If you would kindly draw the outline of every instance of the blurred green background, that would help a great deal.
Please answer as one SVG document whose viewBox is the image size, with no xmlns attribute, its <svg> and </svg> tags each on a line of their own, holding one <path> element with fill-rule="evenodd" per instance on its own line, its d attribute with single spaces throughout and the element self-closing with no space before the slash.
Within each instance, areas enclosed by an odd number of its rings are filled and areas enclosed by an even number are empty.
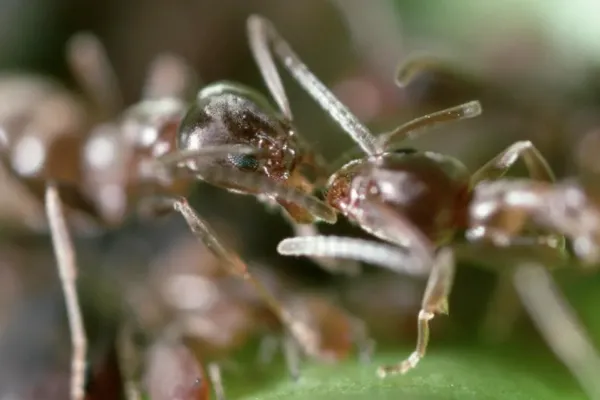
<svg viewBox="0 0 600 400">
<path fill-rule="evenodd" d="M 592 145 L 600 128 L 600 3 L 594 0 L 460 1 L 309 0 L 297 1 L 219 0 L 97 0 L 1 0 L 0 5 L 0 69 L 48 74 L 73 86 L 65 61 L 65 42 L 77 31 L 93 31 L 106 46 L 128 105 L 138 100 L 146 68 L 155 55 L 166 50 L 188 59 L 204 83 L 224 79 L 237 80 L 267 93 L 248 48 L 244 22 L 250 13 L 259 13 L 270 19 L 312 70 L 374 131 L 382 131 L 425 113 L 477 99 L 482 102 L 484 113 L 480 118 L 438 129 L 415 140 L 414 146 L 460 157 L 473 170 L 515 141 L 530 138 L 550 161 L 559 178 L 594 172 L 599 152 Z M 403 393 L 398 380 L 383 384 L 374 377 L 374 365 L 365 367 L 364 386 L 344 393 L 342 398 L 378 396 L 382 398 L 450 398 L 545 399 L 553 393 L 559 398 L 583 398 L 565 369 L 556 362 L 524 313 L 519 318 L 513 333 L 489 344 L 478 333 L 497 275 L 474 265 L 461 264 L 451 303 L 451 317 L 435 318 L 430 356 L 411 383 L 418 389 Z M 10 393 L 45 389 L 46 393 L 15 398 L 66 399 L 69 349 L 68 332 L 49 239 L 43 235 L 6 233 L 0 246 L 0 399 L 13 399 Z M 376 339 L 402 349 L 395 353 L 400 358 L 412 348 L 422 283 L 367 267 L 364 276 L 353 278 L 328 276 L 307 260 L 277 257 L 276 244 L 292 231 L 278 214 L 266 211 L 256 200 L 199 184 L 192 198 L 193 205 L 235 244 L 245 260 L 262 262 L 306 286 L 333 293 L 348 309 L 367 320 Z M 76 236 L 80 270 L 80 285 L 93 362 L 102 363 L 122 316 L 127 313 L 126 294 L 146 279 L 159 256 L 189 233 L 178 216 L 148 222 L 131 219 L 123 228 L 90 237 Z M 284 72 L 284 79 L 299 131 L 326 159 L 334 160 L 354 144 Z M 555 274 L 595 341 L 600 347 L 600 277 L 575 270 Z M 424 75 L 406 90 L 393 84 L 397 65 L 412 55 L 424 53 L 441 57 L 451 66 L 448 70 Z M 359 367 L 353 364 L 323 373 L 328 383 L 296 398 L 335 398 L 338 389 L 333 384 Z M 270 382 L 263 385 L 247 377 L 231 377 L 235 395 L 250 396 L 254 391 L 265 393 L 264 398 L 292 398 L 288 392 L 268 397 Z M 323 227 L 322 232 L 365 236 L 343 220 L 334 227 Z M 438 393 L 418 390 L 429 373 L 439 377 Z M 505 393 L 494 388 L 516 380 L 522 383 Z M 444 368 L 452 372 L 448 381 L 434 374 Z M 463 372 L 451 362 L 454 357 L 466 364 Z M 478 365 L 499 363 L 497 369 L 483 370 Z M 437 351 L 443 355 L 439 365 L 434 360 Z M 447 382 L 461 382 L 460 391 Z"/>
</svg>

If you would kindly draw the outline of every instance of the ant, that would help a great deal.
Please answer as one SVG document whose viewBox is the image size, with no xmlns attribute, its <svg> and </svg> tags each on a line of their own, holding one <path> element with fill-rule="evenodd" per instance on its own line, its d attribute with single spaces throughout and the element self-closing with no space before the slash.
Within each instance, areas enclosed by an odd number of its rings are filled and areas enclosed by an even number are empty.
<svg viewBox="0 0 600 400">
<path fill-rule="evenodd" d="M 94 35 L 81 33 L 72 37 L 67 46 L 67 58 L 75 76 L 87 94 L 83 99 L 60 86 L 41 79 L 17 77 L 8 79 L 3 94 L 8 96 L 7 106 L 0 114 L 0 145 L 2 162 L 7 171 L 38 200 L 44 204 L 67 309 L 73 350 L 72 365 L 71 399 L 80 400 L 84 397 L 84 376 L 87 347 L 86 336 L 76 289 L 76 254 L 67 226 L 66 217 L 82 215 L 96 226 L 119 227 L 134 210 L 154 213 L 164 211 L 165 204 L 183 213 L 188 222 L 193 221 L 192 230 L 214 251 L 226 260 L 231 272 L 252 282 L 278 314 L 284 314 L 274 298 L 246 271 L 245 264 L 229 250 L 220 245 L 217 235 L 191 208 L 183 197 L 195 183 L 196 177 L 172 173 L 173 167 L 182 161 L 199 162 L 204 158 L 229 156 L 232 161 L 247 153 L 256 153 L 259 149 L 229 144 L 188 151 L 178 151 L 179 140 L 178 129 L 186 110 L 185 90 L 191 81 L 189 68 L 178 57 L 167 54 L 158 57 L 150 68 L 141 101 L 120 112 L 121 102 L 116 80 L 104 48 Z M 296 204 L 314 212 L 328 222 L 335 222 L 335 214 L 317 199 L 295 188 L 284 188 L 266 177 L 254 176 L 249 183 L 246 174 L 219 165 L 206 171 L 226 182 L 246 182 L 263 188 L 264 192 L 284 201 L 292 208 Z M 253 113 L 258 113 L 251 100 L 244 105 Z"/>
<path fill-rule="evenodd" d="M 399 139 L 410 139 L 421 130 L 438 124 L 478 116 L 482 111 L 477 101 L 415 119 L 389 133 L 375 136 L 359 121 L 333 95 L 306 67 L 268 21 L 260 17 L 251 17 L 248 23 L 250 34 L 263 44 L 264 56 L 274 65 L 271 50 L 298 82 L 340 126 L 346 130 L 367 155 L 346 164 L 331 176 L 327 183 L 327 203 L 366 231 L 393 245 L 373 243 L 359 239 L 321 236 L 284 239 L 278 246 L 279 254 L 338 257 L 374 263 L 402 272 L 429 276 L 418 319 L 419 334 L 416 350 L 404 362 L 379 368 L 378 374 L 383 377 L 391 373 L 405 373 L 414 368 L 425 354 L 429 335 L 429 322 L 436 313 L 448 313 L 448 298 L 454 278 L 454 252 L 450 243 L 465 229 L 465 239 L 472 244 L 491 244 L 493 248 L 545 248 L 557 251 L 552 261 L 560 265 L 565 258 L 564 235 L 573 241 L 577 258 L 587 264 L 598 263 L 600 212 L 582 187 L 568 183 L 556 185 L 554 174 L 545 159 L 530 141 L 515 142 L 471 175 L 460 161 L 442 154 L 405 148 L 393 150 L 393 142 Z M 514 277 L 530 276 L 528 280 L 515 278 L 515 284 L 528 307 L 532 307 L 537 294 L 552 298 L 552 304 L 560 304 L 560 297 L 553 288 L 547 272 L 539 268 L 531 269 L 522 261 Z M 518 160 L 523 160 L 531 180 L 501 179 Z M 566 355 L 563 360 L 579 378 L 581 369 L 590 371 L 596 360 L 587 361 Z M 561 341 L 549 328 L 545 310 L 536 301 L 538 314 L 533 319 L 546 319 L 539 327 L 550 343 Z M 571 316 L 559 310 L 566 330 L 576 332 Z M 549 231 L 547 235 L 531 232 L 530 226 Z M 399 77 L 407 75 L 400 68 Z M 593 385 L 588 378 L 586 384 Z"/>
<path fill-rule="evenodd" d="M 345 130 L 365 153 L 365 157 L 349 162 L 332 175 L 327 182 L 327 203 L 366 231 L 391 244 L 379 244 L 359 239 L 321 236 L 288 238 L 279 244 L 278 251 L 284 255 L 303 255 L 347 258 L 384 265 L 397 271 L 429 276 L 418 318 L 418 338 L 416 350 L 404 362 L 379 368 L 378 373 L 382 378 L 391 373 L 405 373 L 414 368 L 423 357 L 427 347 L 430 321 L 436 313 L 448 313 L 448 297 L 453 282 L 455 257 L 451 242 L 465 229 L 465 238 L 471 245 L 488 243 L 494 248 L 555 249 L 554 262 L 560 264 L 565 258 L 564 235 L 573 241 L 577 258 L 585 263 L 598 263 L 600 213 L 581 187 L 570 184 L 556 184 L 554 174 L 543 156 L 530 141 L 515 142 L 471 175 L 460 161 L 442 154 L 406 148 L 393 149 L 394 142 L 401 139 L 410 139 L 422 130 L 442 123 L 474 117 L 481 113 L 481 105 L 475 101 L 415 119 L 388 133 L 375 136 L 309 71 L 268 20 L 258 16 L 251 16 L 247 25 L 251 41 L 259 44 L 262 57 L 275 69 L 273 53 L 297 81 L 330 116 Z M 501 179 L 520 160 L 524 161 L 530 180 Z M 526 285 L 521 296 L 543 291 L 541 280 L 535 284 Z M 546 236 L 530 230 L 531 225 L 550 232 Z M 527 274 L 524 263 L 515 276 Z M 554 336 L 546 327 L 540 327 L 547 337 Z M 398 76 L 407 75 L 400 68 Z"/>
<path fill-rule="evenodd" d="M 156 262 L 158 272 L 150 277 L 150 284 L 142 284 L 142 298 L 133 299 L 137 317 L 145 331 L 164 331 L 163 326 L 167 326 L 167 331 L 187 345 L 200 360 L 207 363 L 208 374 L 218 398 L 223 400 L 225 396 L 221 376 L 221 364 L 228 356 L 248 343 L 250 339 L 256 336 L 262 337 L 259 352 L 259 363 L 264 364 L 271 362 L 277 348 L 281 347 L 292 380 L 298 380 L 300 354 L 298 344 L 286 330 L 285 323 L 278 318 L 255 289 L 223 272 L 222 262 L 209 249 L 200 247 L 192 240 L 178 241 L 170 252 Z M 305 346 L 312 358 L 328 363 L 336 362 L 346 359 L 354 347 L 358 348 L 361 359 L 366 362 L 372 353 L 373 344 L 363 323 L 330 301 L 325 295 L 306 292 L 262 264 L 250 264 L 251 273 L 258 277 L 294 319 L 304 325 L 303 335 Z M 150 314 L 145 311 L 149 306 L 152 310 Z M 160 309 L 158 318 L 155 311 Z"/>
</svg>

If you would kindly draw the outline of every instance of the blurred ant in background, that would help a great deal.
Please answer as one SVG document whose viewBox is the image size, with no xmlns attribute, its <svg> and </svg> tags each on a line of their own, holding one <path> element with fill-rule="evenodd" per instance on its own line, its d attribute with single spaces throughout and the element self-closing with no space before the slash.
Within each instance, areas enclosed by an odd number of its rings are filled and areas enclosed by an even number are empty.
<svg viewBox="0 0 600 400">
<path fill-rule="evenodd" d="M 200 361 L 206 364 L 209 377 L 218 399 L 225 399 L 221 375 L 221 365 L 230 355 L 244 346 L 254 337 L 261 338 L 258 361 L 262 364 L 270 363 L 277 348 L 281 348 L 291 377 L 296 381 L 299 377 L 299 363 L 301 356 L 297 343 L 286 329 L 285 325 L 252 287 L 224 272 L 222 261 L 206 248 L 199 247 L 195 241 L 185 240 L 179 242 L 166 254 L 155 261 L 154 273 L 150 275 L 148 280 L 140 283 L 139 290 L 132 290 L 133 319 L 143 332 L 154 332 L 175 342 L 182 342 L 190 348 Z M 258 277 L 295 321 L 302 323 L 311 358 L 328 363 L 345 360 L 354 346 L 358 348 L 361 360 L 368 361 L 373 350 L 373 344 L 363 323 L 338 306 L 323 293 L 310 292 L 298 287 L 283 276 L 264 265 L 254 263 L 249 266 L 253 275 Z"/>
<path fill-rule="evenodd" d="M 0 88 L 0 94 L 5 100 L 0 115 L 2 158 L 3 166 L 13 178 L 12 184 L 21 186 L 37 199 L 45 201 L 50 230 L 53 240 L 66 302 L 72 338 L 73 354 L 71 397 L 75 399 L 82 399 L 86 346 L 86 338 L 75 288 L 75 257 L 66 228 L 58 192 L 69 208 L 75 222 L 85 220 L 76 218 L 82 215 L 104 222 L 115 223 L 115 202 L 119 204 L 122 193 L 114 191 L 115 187 L 101 185 L 97 178 L 105 173 L 104 168 L 115 166 L 114 149 L 93 134 L 100 134 L 105 126 L 100 124 L 114 117 L 120 106 L 120 96 L 103 48 L 95 37 L 85 34 L 75 35 L 67 47 L 67 57 L 74 74 L 87 95 L 84 99 L 49 80 L 25 75 L 6 76 Z M 157 77 L 174 64 L 172 57 L 158 57 L 150 72 L 150 83 L 165 79 Z M 149 87 L 149 94 L 159 87 Z"/>
<path fill-rule="evenodd" d="M 2 160 L 7 171 L 38 199 L 44 201 L 67 307 L 73 347 L 71 397 L 82 400 L 87 342 L 75 286 L 76 258 L 64 217 L 62 201 L 70 214 L 78 212 L 99 226 L 118 227 L 135 209 L 149 215 L 162 211 L 165 202 L 183 213 L 188 222 L 193 221 L 193 231 L 233 267 L 232 271 L 253 283 L 279 315 L 283 313 L 276 301 L 246 272 L 244 264 L 232 251 L 221 246 L 215 232 L 196 214 L 182 198 L 194 183 L 190 176 L 174 176 L 168 169 L 182 160 L 200 162 L 202 158 L 229 154 L 233 161 L 238 156 L 258 149 L 230 144 L 218 147 L 208 146 L 188 152 L 179 152 L 176 147 L 181 143 L 178 128 L 186 110 L 185 91 L 190 84 L 191 76 L 188 67 L 175 56 L 163 55 L 151 66 L 141 101 L 119 114 L 120 97 L 116 82 L 103 48 L 96 38 L 87 34 L 75 35 L 68 45 L 68 58 L 75 74 L 89 98 L 90 105 L 65 89 L 46 81 L 19 77 L 7 79 L 4 95 L 9 97 L 6 108 L 1 114 L 2 138 Z M 292 207 L 297 203 L 322 214 L 318 199 L 305 195 L 300 190 L 282 188 L 267 178 L 254 175 L 252 182 L 261 185 L 266 193 L 273 192 Z M 219 166 L 212 169 L 213 176 L 227 177 L 236 183 L 247 181 L 245 174 Z M 243 104 L 252 115 L 259 112 L 255 103 L 250 100 Z M 326 207 L 325 219 L 331 222 L 335 215 L 329 215 Z"/>
<path fill-rule="evenodd" d="M 455 258 L 452 243 L 462 229 L 469 245 L 462 247 L 459 256 L 480 246 L 510 250 L 517 248 L 550 252 L 551 266 L 561 265 L 565 262 L 564 234 L 573 242 L 575 257 L 587 266 L 599 262 L 600 230 L 600 211 L 581 186 L 569 182 L 557 184 L 548 163 L 531 142 L 525 141 L 514 143 L 471 175 L 460 161 L 438 153 L 408 149 L 394 150 L 392 141 L 412 138 L 418 131 L 440 123 L 478 116 L 481 111 L 479 103 L 473 102 L 418 118 L 390 132 L 376 137 L 311 73 L 268 21 L 262 17 L 252 16 L 248 21 L 248 32 L 254 45 L 261 49 L 261 56 L 275 68 L 271 52 L 276 56 L 296 80 L 353 139 L 366 154 L 363 158 L 349 162 L 332 175 L 327 182 L 327 200 L 330 205 L 364 229 L 392 245 L 373 243 L 358 239 L 321 236 L 285 239 L 277 248 L 281 254 L 347 258 L 385 265 L 400 272 L 429 275 L 418 320 L 419 334 L 416 350 L 404 362 L 379 368 L 378 373 L 383 377 L 390 373 L 405 373 L 415 367 L 426 351 L 429 333 L 428 322 L 435 314 L 448 312 L 448 297 L 453 282 Z M 559 326 L 571 332 L 577 332 L 579 328 L 570 313 L 565 312 L 560 295 L 552 285 L 551 278 L 538 259 L 533 261 L 515 260 L 514 282 L 534 321 L 548 320 L 547 314 L 554 311 L 560 319 Z M 590 375 L 598 364 L 598 357 L 579 348 L 576 356 L 563 349 L 559 355 L 587 390 L 597 394 L 596 385 Z M 501 179 L 519 159 L 524 161 L 531 179 Z M 537 323 L 545 337 L 555 349 L 557 340 L 564 346 L 565 342 L 549 324 Z M 589 342 L 582 339 L 586 349 L 593 349 Z M 407 76 L 401 68 L 398 76 Z M 404 87 L 410 83 L 398 80 Z"/>
</svg>

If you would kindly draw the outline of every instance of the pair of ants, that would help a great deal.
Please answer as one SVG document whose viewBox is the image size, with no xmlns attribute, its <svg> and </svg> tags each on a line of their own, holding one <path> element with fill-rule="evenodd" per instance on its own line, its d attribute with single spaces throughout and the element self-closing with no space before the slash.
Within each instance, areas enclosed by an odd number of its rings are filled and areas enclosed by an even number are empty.
<svg viewBox="0 0 600 400">
<path fill-rule="evenodd" d="M 568 257 L 564 238 L 569 239 L 575 259 L 585 266 L 596 266 L 600 257 L 600 208 L 583 186 L 573 181 L 556 182 L 549 165 L 531 142 L 521 141 L 510 146 L 472 174 L 460 161 L 442 154 L 401 147 L 404 142 L 432 127 L 479 116 L 482 110 L 477 100 L 418 118 L 377 136 L 358 120 L 307 67 L 267 19 L 252 15 L 246 24 L 251 51 L 277 108 L 258 92 L 239 83 L 217 82 L 202 88 L 192 100 L 184 94 L 194 78 L 185 64 L 174 56 L 162 55 L 152 64 L 140 102 L 119 113 L 121 102 L 116 82 L 101 45 L 91 35 L 77 35 L 68 45 L 68 59 L 87 97 L 84 101 L 58 86 L 42 81 L 10 79 L 6 84 L 10 98 L 1 114 L 2 161 L 18 182 L 44 201 L 68 312 L 73 345 L 71 399 L 82 400 L 87 343 L 75 287 L 76 258 L 64 215 L 84 215 L 101 226 L 117 226 L 135 211 L 157 213 L 171 207 L 182 214 L 191 230 L 221 261 L 229 273 L 250 283 L 296 342 L 308 355 L 320 357 L 311 342 L 310 330 L 273 296 L 260 280 L 254 278 L 238 255 L 221 241 L 207 222 L 190 207 L 184 197 L 196 180 L 204 181 L 236 193 L 256 196 L 262 203 L 279 205 L 284 216 L 293 224 L 297 236 L 281 241 L 277 250 L 282 255 L 309 256 L 329 271 L 342 272 L 355 266 L 342 261 L 365 262 L 428 279 L 418 318 L 418 339 L 416 349 L 404 362 L 378 368 L 379 376 L 410 371 L 424 357 L 428 342 L 430 320 L 438 313 L 447 313 L 457 257 L 479 257 L 485 262 L 506 268 L 508 258 L 515 287 L 542 334 L 588 392 L 598 395 L 597 384 L 589 371 L 598 370 L 599 361 L 552 282 L 546 267 L 564 265 Z M 333 169 L 309 147 L 293 126 L 293 117 L 275 59 L 354 141 L 364 155 Z M 339 213 L 381 241 L 319 236 L 316 223 L 335 223 Z M 529 179 L 502 178 L 519 159 L 528 169 Z M 411 84 L 404 69 L 399 70 L 397 82 L 401 87 Z M 318 173 L 318 179 L 312 182 L 303 171 L 306 167 Z M 323 201 L 313 193 L 324 186 L 327 191 Z M 576 338 L 583 346 L 572 347 L 567 338 Z M 499 248 L 497 261 L 488 255 Z M 503 255 L 519 254 L 521 248 L 524 258 Z"/>
</svg>

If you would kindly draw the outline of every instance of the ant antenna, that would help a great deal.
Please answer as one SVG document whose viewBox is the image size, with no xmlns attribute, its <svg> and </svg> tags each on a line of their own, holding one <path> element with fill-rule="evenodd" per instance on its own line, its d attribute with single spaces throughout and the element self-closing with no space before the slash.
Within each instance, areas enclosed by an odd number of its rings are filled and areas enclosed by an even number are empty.
<svg viewBox="0 0 600 400">
<path fill-rule="evenodd" d="M 252 49 L 256 59 L 267 69 L 263 74 L 270 79 L 273 79 L 274 63 L 271 52 L 275 54 L 293 77 L 313 98 L 352 138 L 369 156 L 378 153 L 374 135 L 333 94 L 308 68 L 300 59 L 268 20 L 258 15 L 251 15 L 247 22 L 247 29 Z M 277 89 L 276 85 L 281 85 L 280 78 L 268 82 L 269 87 Z"/>
<path fill-rule="evenodd" d="M 391 142 L 397 140 L 401 140 L 412 139 L 418 136 L 424 130 L 430 129 L 442 124 L 473 118 L 479 116 L 482 112 L 482 108 L 479 101 L 472 101 L 453 107 L 432 113 L 412 120 L 398 127 L 390 132 L 382 134 L 377 137 L 377 142 L 382 152 L 389 147 Z"/>
<path fill-rule="evenodd" d="M 299 237 L 287 238 L 278 243 L 277 252 L 282 255 L 293 256 L 332 257 L 359 261 L 384 267 L 398 273 L 421 277 L 425 277 L 429 274 L 431 265 L 420 263 L 418 258 L 412 257 L 408 252 L 397 246 L 356 238 L 333 236 L 312 236 L 308 237 Z"/>
</svg>

